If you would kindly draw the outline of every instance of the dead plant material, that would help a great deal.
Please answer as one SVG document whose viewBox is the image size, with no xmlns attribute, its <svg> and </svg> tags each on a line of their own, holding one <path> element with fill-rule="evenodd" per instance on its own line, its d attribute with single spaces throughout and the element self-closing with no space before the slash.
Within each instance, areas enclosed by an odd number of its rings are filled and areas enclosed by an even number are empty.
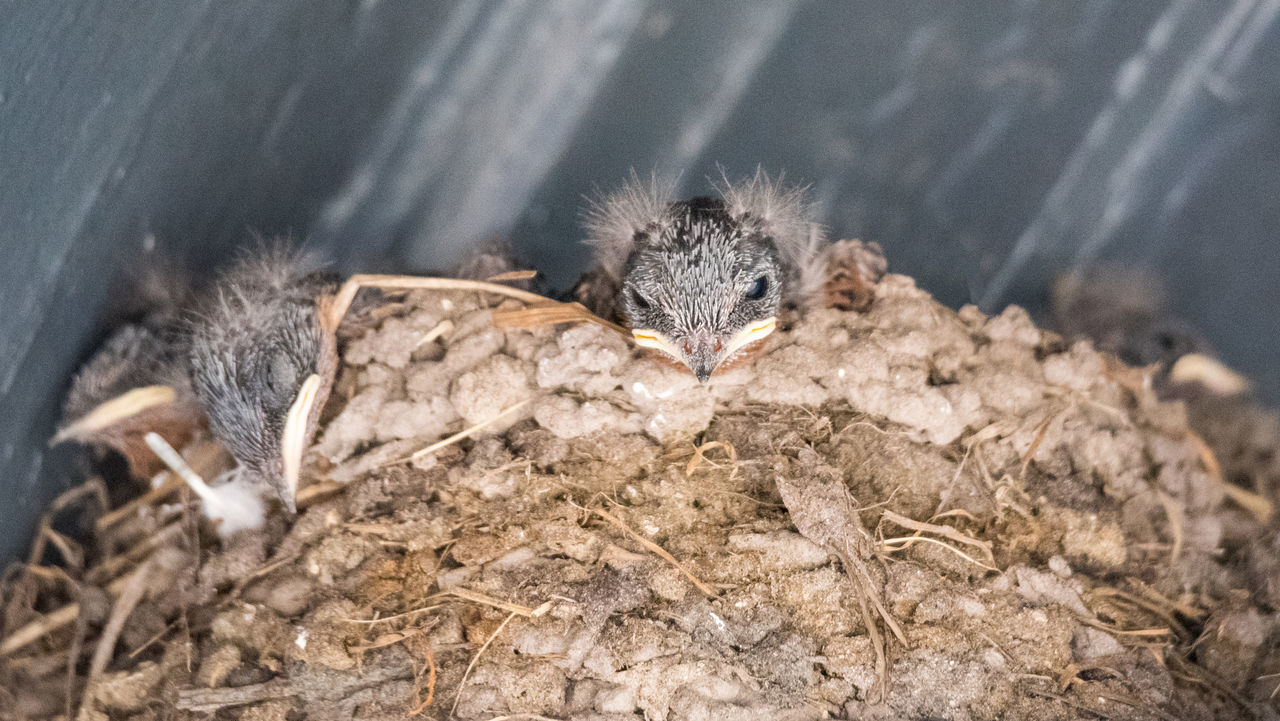
<svg viewBox="0 0 1280 721">
<path fill-rule="evenodd" d="M 583 509 L 591 513 L 594 513 L 615 526 L 650 551 L 662 558 L 678 570 L 700 591 L 708 597 L 713 598 L 717 595 L 712 589 L 701 581 L 686 567 L 659 545 L 642 536 L 630 528 L 624 521 L 600 508 Z"/>
<path fill-rule="evenodd" d="M 735 448 L 730 443 L 721 441 L 710 441 L 695 447 L 693 455 L 685 469 L 685 476 L 690 477 L 705 464 L 713 469 L 722 469 L 722 465 L 707 458 L 706 453 L 715 449 L 720 449 L 726 454 L 728 462 L 732 467 L 729 478 L 730 482 L 736 478 L 738 471 L 738 456 Z"/>
<path fill-rule="evenodd" d="M 1000 571 L 996 566 L 991 543 L 967 535 L 950 526 L 917 521 L 885 509 L 882 513 L 883 519 L 917 532 L 914 536 L 908 537 L 885 539 L 881 543 L 887 545 L 895 545 L 899 548 L 904 548 L 917 541 L 930 541 L 943 546 L 974 564 L 991 571 Z M 920 535 L 922 533 L 931 533 L 979 550 L 984 561 L 979 561 L 951 546 Z"/>
<path fill-rule="evenodd" d="M 0 657 L 7 656 L 36 641 L 45 637 L 75 621 L 80 614 L 80 603 L 72 603 L 61 607 L 19 628 L 0 642 Z M 115 579 L 106 589 L 113 597 L 120 594 L 128 577 Z"/>
<path fill-rule="evenodd" d="M 1269 524 L 1274 512 L 1274 506 L 1272 502 L 1262 495 L 1252 492 L 1232 483 L 1224 482 L 1221 486 L 1226 497 L 1252 515 L 1259 523 Z"/>
<path fill-rule="evenodd" d="M 274 679 L 263 683 L 227 688 L 191 688 L 179 690 L 176 706 L 179 710 L 208 713 L 249 704 L 292 697 L 295 693 L 287 679 Z"/>
<path fill-rule="evenodd" d="M 340 324 L 356 294 L 361 288 L 370 287 L 384 289 L 407 290 L 478 291 L 514 298 L 530 304 L 544 303 L 551 300 L 537 294 L 492 282 L 459 279 L 398 275 L 358 274 L 352 276 L 341 286 L 329 308 L 329 321 L 334 328 Z"/>
<path fill-rule="evenodd" d="M 142 509 L 155 505 L 186 485 L 183 480 L 170 471 L 166 471 L 159 475 L 162 480 L 152 489 L 98 518 L 95 524 L 95 532 L 101 535 L 131 516 L 137 515 Z M 216 475 L 215 471 L 223 461 L 225 453 L 220 444 L 212 441 L 203 441 L 191 445 L 184 449 L 183 457 L 196 473 L 204 477 Z"/>
<path fill-rule="evenodd" d="M 414 708 L 410 711 L 410 715 L 415 716 L 422 714 L 433 702 L 435 694 L 437 670 L 435 659 L 429 644 L 424 644 L 424 652 L 427 671 L 427 676 L 425 687 L 427 691 L 426 698 L 422 699 L 420 694 L 423 685 L 420 672 L 415 668 L 414 689 Z"/>
<path fill-rule="evenodd" d="M 86 683 L 86 695 L 80 704 L 83 708 L 93 684 L 106 669 L 114 654 L 114 649 L 126 622 L 146 593 L 152 568 L 151 562 L 146 562 L 134 570 L 125 580 L 100 636 L 89 666 Z"/>
<path fill-rule="evenodd" d="M 547 300 L 522 309 L 508 310 L 494 310 L 493 315 L 493 324 L 499 329 L 529 329 L 568 323 L 588 322 L 607 328 L 625 336 L 631 336 L 628 330 L 594 314 L 579 302 L 562 302 Z"/>
<path fill-rule="evenodd" d="M 441 321 L 416 342 L 415 349 L 426 345 L 436 340 L 453 332 L 455 325 L 451 320 L 446 319 Z"/>
<path fill-rule="evenodd" d="M 109 582 L 121 574 L 127 566 L 141 562 L 159 548 L 180 542 L 183 532 L 182 521 L 173 521 L 147 536 L 145 540 L 121 554 L 110 558 L 89 570 L 85 576 L 87 582 L 94 585 L 101 585 Z"/>
<path fill-rule="evenodd" d="M 528 405 L 534 399 L 526 399 L 503 410 L 488 420 L 483 421 L 417 451 L 409 456 L 383 463 L 380 467 L 386 467 L 408 462 L 416 462 L 444 448 L 457 443 L 481 431 L 500 420 L 514 413 Z"/>
<path fill-rule="evenodd" d="M 1171 562 L 1176 562 L 1180 556 L 1185 537 L 1184 528 L 1184 516 L 1182 506 L 1177 501 L 1161 490 L 1157 490 L 1156 495 L 1167 516 L 1172 537 Z"/>
<path fill-rule="evenodd" d="M 885 606 L 882 585 L 867 566 L 874 557 L 874 545 L 870 535 L 863 526 L 841 477 L 835 470 L 821 463 L 812 450 L 801 451 L 801 463 L 808 466 L 809 473 L 779 475 L 776 479 L 777 486 L 794 524 L 801 534 L 839 557 L 849 578 L 853 583 L 862 616 L 876 654 L 877 683 L 870 695 L 871 702 L 878 704 L 886 701 L 890 683 L 886 643 L 876 623 L 878 617 L 905 648 L 910 645 L 897 621 Z"/>
<path fill-rule="evenodd" d="M 510 282 L 529 280 L 536 278 L 539 271 L 531 270 L 514 270 L 488 277 L 484 280 L 491 283 Z"/>
<path fill-rule="evenodd" d="M 450 716 L 454 715 L 471 672 L 480 658 L 491 644 L 501 633 L 513 618 L 520 614 L 513 612 L 508 614 L 495 630 L 485 641 L 477 652 L 472 658 L 465 670 L 459 685 L 455 699 L 450 711 Z"/>
<path fill-rule="evenodd" d="M 447 597 L 451 597 L 493 607 L 521 617 L 540 617 L 550 610 L 553 601 L 547 601 L 536 608 L 531 608 L 517 604 L 499 600 L 482 593 L 461 587 L 455 587 L 429 596 L 427 600 L 432 600 Z"/>
</svg>

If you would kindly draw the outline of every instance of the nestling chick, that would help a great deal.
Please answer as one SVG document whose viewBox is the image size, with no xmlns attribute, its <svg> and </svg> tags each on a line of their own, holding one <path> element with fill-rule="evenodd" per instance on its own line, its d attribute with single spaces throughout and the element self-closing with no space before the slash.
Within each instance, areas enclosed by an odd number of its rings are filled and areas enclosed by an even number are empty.
<svg viewBox="0 0 1280 721">
<path fill-rule="evenodd" d="M 272 488 L 289 511 L 296 511 L 295 497 L 302 455 L 313 434 L 337 369 L 336 335 L 325 311 L 337 283 L 319 271 L 309 258 L 281 250 L 268 250 L 247 258 L 222 276 L 191 329 L 190 361 L 193 387 L 207 414 L 211 430 L 250 476 Z"/>
<path fill-rule="evenodd" d="M 823 234 L 802 189 L 788 188 L 759 172 L 752 178 L 736 184 L 725 182 L 718 186 L 719 197 L 673 201 L 671 185 L 652 180 L 647 187 L 634 175 L 627 186 L 597 202 L 586 217 L 589 242 L 595 250 L 597 269 L 619 288 L 615 303 L 640 346 L 655 349 L 687 366 L 705 384 L 716 370 L 765 338 L 776 327 L 777 315 L 784 305 L 806 305 L 819 295 L 824 277 Z"/>
<path fill-rule="evenodd" d="M 186 366 L 186 351 L 179 321 L 181 310 L 188 297 L 181 273 L 164 263 L 149 263 L 125 291 L 123 302 L 139 304 L 142 315 L 115 330 L 73 378 L 64 406 L 64 421 L 49 445 L 71 440 L 110 448 L 122 454 L 134 478 L 150 478 L 164 466 L 142 440 L 146 432 L 157 431 L 170 443 L 181 448 L 203 423 L 203 413 L 193 395 Z"/>
</svg>

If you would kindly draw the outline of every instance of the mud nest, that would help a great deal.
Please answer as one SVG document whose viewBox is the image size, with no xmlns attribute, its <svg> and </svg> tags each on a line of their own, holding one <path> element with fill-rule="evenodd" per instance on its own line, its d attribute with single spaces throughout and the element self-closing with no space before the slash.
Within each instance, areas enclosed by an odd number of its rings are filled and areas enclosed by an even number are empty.
<svg viewBox="0 0 1280 721">
<path fill-rule="evenodd" d="M 344 364 L 303 476 L 313 484 L 298 518 L 219 540 L 188 504 L 157 494 L 108 520 L 83 550 L 55 532 L 44 535 L 76 559 L 59 569 L 24 563 L 6 577 L 1 715 L 9 717 L 332 719 L 556 719 L 577 721 L 767 719 L 1184 719 L 1277 718 L 1280 590 L 1276 527 L 1224 500 L 1225 485 L 1212 453 L 1189 428 L 1182 404 L 1159 402 L 1138 371 L 1037 328 L 1018 307 L 990 319 L 972 307 L 947 310 L 901 275 L 881 280 L 865 311 L 825 310 L 790 319 L 759 356 L 700 386 L 688 373 L 636 353 L 622 336 L 599 325 L 499 330 L 492 312 L 521 306 L 475 293 L 416 292 L 389 306 L 344 346 Z"/>
</svg>

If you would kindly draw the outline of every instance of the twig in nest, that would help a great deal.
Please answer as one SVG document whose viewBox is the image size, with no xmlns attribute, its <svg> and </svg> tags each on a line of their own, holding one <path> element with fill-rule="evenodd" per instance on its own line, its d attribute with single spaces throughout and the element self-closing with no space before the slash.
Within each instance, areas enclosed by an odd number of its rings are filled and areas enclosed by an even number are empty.
<svg viewBox="0 0 1280 721">
<path fill-rule="evenodd" d="M 186 485 L 184 481 L 171 471 L 166 471 L 160 475 L 162 479 L 157 486 L 110 512 L 103 515 L 95 521 L 95 531 L 100 535 L 129 517 L 138 513 L 139 509 L 157 503 Z M 222 457 L 223 451 L 220 444 L 211 441 L 194 444 L 183 450 L 188 463 L 199 475 L 210 475 Z"/>
<path fill-rule="evenodd" d="M 72 603 L 61 607 L 19 628 L 0 641 L 0 657 L 6 656 L 75 621 L 80 612 L 80 603 Z M 117 578 L 107 586 L 106 591 L 113 596 L 120 595 L 127 578 Z"/>
<path fill-rule="evenodd" d="M 1046 436 L 1048 429 L 1057 418 L 1067 411 L 1064 410 L 1049 416 L 1039 423 L 1035 430 L 1033 439 L 1022 459 L 1019 476 L 1019 481 L 1025 481 L 1027 471 L 1035 454 Z"/>
<path fill-rule="evenodd" d="M 421 675 L 415 668 L 414 689 L 414 701 L 419 703 L 410 711 L 410 715 L 419 715 L 431 705 L 434 699 L 437 669 L 433 652 L 428 644 L 424 650 L 426 659 L 428 676 L 426 683 L 427 697 L 419 702 L 420 687 Z"/>
<path fill-rule="evenodd" d="M 298 491 L 296 503 L 299 509 L 303 509 L 321 501 L 331 495 L 335 495 L 346 488 L 346 484 L 330 481 L 324 481 L 310 484 Z"/>
<path fill-rule="evenodd" d="M 229 594 L 229 598 L 237 598 L 250 583 L 294 561 L 302 554 L 298 551 L 275 559 L 244 576 L 235 583 Z"/>
<path fill-rule="evenodd" d="M 1201 462 L 1207 472 L 1222 488 L 1225 496 L 1251 514 L 1262 524 L 1269 523 L 1274 511 L 1274 507 L 1271 501 L 1265 497 L 1227 481 L 1213 451 L 1199 435 L 1191 431 L 1187 431 L 1187 437 L 1196 448 Z"/>
<path fill-rule="evenodd" d="M 333 327 L 337 327 L 346 313 L 357 292 L 363 287 L 375 287 L 385 289 L 414 290 L 414 289 L 456 291 L 482 291 L 514 298 L 531 304 L 545 302 L 551 300 L 537 294 L 500 284 L 473 280 L 394 275 L 358 274 L 349 278 L 338 291 L 328 309 L 330 315 L 329 320 Z"/>
<path fill-rule="evenodd" d="M 714 598 L 716 594 L 711 588 L 702 582 L 689 570 L 662 547 L 637 533 L 633 530 L 619 518 L 599 508 L 585 509 L 589 512 L 597 514 L 605 520 L 611 523 L 649 550 L 665 560 L 679 571 L 694 584 L 697 589 L 707 596 Z"/>
<path fill-rule="evenodd" d="M 245 686 L 224 688 L 192 688 L 179 690 L 176 707 L 181 710 L 201 712 L 214 712 L 227 708 L 265 701 L 292 697 L 295 693 L 287 679 L 275 679 L 267 682 Z"/>
<path fill-rule="evenodd" d="M 454 444 L 471 436 L 505 417 L 509 416 L 530 403 L 534 399 L 526 399 L 503 410 L 493 417 L 472 426 L 417 451 L 409 456 L 385 462 L 379 467 L 385 467 L 407 462 L 415 462 L 441 449 Z"/>
<path fill-rule="evenodd" d="M 86 576 L 87 582 L 94 585 L 101 585 L 118 576 L 127 565 L 141 561 L 162 546 L 176 545 L 180 538 L 183 530 L 181 521 L 174 521 L 152 533 L 141 543 L 133 547 L 123 554 L 111 558 L 89 570 Z"/>
<path fill-rule="evenodd" d="M 364 656 L 367 652 L 406 642 L 413 639 L 434 628 L 437 622 L 433 621 L 426 625 L 412 628 L 405 631 L 389 632 L 381 634 L 367 644 L 356 644 L 348 646 L 346 650 L 350 653 L 356 654 L 357 670 L 362 669 Z"/>
<path fill-rule="evenodd" d="M 486 278 L 486 282 L 508 282 L 534 279 L 537 275 L 539 271 L 531 270 L 515 270 L 502 273 Z"/>
<path fill-rule="evenodd" d="M 180 619 L 175 619 L 154 635 L 132 651 L 127 654 L 127 658 L 131 660 L 135 658 L 141 653 L 151 646 L 159 641 L 178 626 L 180 623 Z"/>
<path fill-rule="evenodd" d="M 884 605 L 882 584 L 873 576 L 868 564 L 875 554 L 872 538 L 863 525 L 842 478 L 836 469 L 817 461 L 815 453 L 807 463 L 802 452 L 801 473 L 776 476 L 776 485 L 796 528 L 804 537 L 836 554 L 854 588 L 854 594 L 874 649 L 876 658 L 877 683 L 869 697 L 872 703 L 881 703 L 886 699 L 889 685 L 887 644 L 877 625 L 878 618 L 903 646 L 909 646 L 902 628 Z"/>
<path fill-rule="evenodd" d="M 497 636 L 501 633 L 511 620 L 520 614 L 513 612 L 507 615 L 507 616 L 495 630 L 485 641 L 469 663 L 460 682 L 455 700 L 450 711 L 450 716 L 454 715 L 469 676 L 475 665 L 479 659 Z"/>
<path fill-rule="evenodd" d="M 688 478 L 705 462 L 710 468 L 718 469 L 723 466 L 708 459 L 705 454 L 709 451 L 718 448 L 723 449 L 733 467 L 730 473 L 729 481 L 733 481 L 738 471 L 736 450 L 731 443 L 720 441 L 711 441 L 695 447 L 693 456 L 686 467 L 685 473 Z"/>
<path fill-rule="evenodd" d="M 999 571 L 995 564 L 991 543 L 971 537 L 949 526 L 917 521 L 885 509 L 882 513 L 882 519 L 917 532 L 915 536 L 887 539 L 880 542 L 885 546 L 896 545 L 892 550 L 904 548 L 915 542 L 924 541 L 935 543 L 944 547 L 978 566 L 991 571 Z M 936 540 L 919 535 L 921 533 L 931 533 L 980 550 L 986 562 L 978 561 L 954 547 Z"/>
<path fill-rule="evenodd" d="M 114 650 L 125 623 L 143 598 L 147 590 L 147 581 L 152 569 L 152 563 L 148 561 L 139 566 L 125 580 L 118 597 L 113 605 L 106 624 L 103 629 L 91 660 L 86 679 L 84 694 L 81 701 L 82 709 L 92 692 L 93 684 L 106 668 L 114 654 Z"/>
<path fill-rule="evenodd" d="M 935 544 L 959 556 L 965 560 L 985 570 L 999 572 L 999 568 L 982 562 L 970 556 L 959 549 L 951 545 L 930 537 L 918 535 L 914 536 L 890 538 L 881 541 L 882 548 L 887 552 L 891 552 L 905 549 L 916 543 L 923 542 Z"/>
<path fill-rule="evenodd" d="M 1193 619 L 1200 620 L 1194 609 L 1179 609 L 1177 605 L 1148 589 L 1138 588 L 1148 593 L 1149 597 L 1142 597 L 1110 586 L 1100 586 L 1093 589 L 1092 593 L 1094 597 L 1107 599 L 1119 606 L 1126 604 L 1156 616 L 1180 637 L 1186 639 L 1190 639 L 1190 632 L 1174 615 L 1175 611 Z"/>
<path fill-rule="evenodd" d="M 460 587 L 455 587 L 430 596 L 425 600 L 432 600 L 445 597 L 453 597 L 472 602 L 490 606 L 523 617 L 538 617 L 544 615 L 551 607 L 553 601 L 547 601 L 536 608 L 532 608 L 496 599 L 476 591 Z"/>
<path fill-rule="evenodd" d="M 1079 622 L 1117 636 L 1150 637 L 1175 636 L 1174 630 L 1167 628 L 1150 628 L 1125 630 L 1114 627 L 1096 619 L 1085 616 L 1076 616 Z"/>
<path fill-rule="evenodd" d="M 492 314 L 492 321 L 495 327 L 502 329 L 520 328 L 525 329 L 566 323 L 587 322 L 596 324 L 614 331 L 629 338 L 631 333 L 621 326 L 611 322 L 592 313 L 583 305 L 577 302 L 563 302 L 547 300 L 522 309 L 510 310 L 495 310 Z"/>
<path fill-rule="evenodd" d="M 422 613 L 438 609 L 442 607 L 440 604 L 436 604 L 418 608 L 389 616 L 370 619 L 363 619 L 347 618 L 342 620 L 347 623 L 366 624 L 370 625 L 389 622 L 406 618 L 415 614 Z"/>
<path fill-rule="evenodd" d="M 414 349 L 419 348 L 439 338 L 452 332 L 455 326 L 451 320 L 447 319 L 441 321 L 414 344 Z"/>
</svg>

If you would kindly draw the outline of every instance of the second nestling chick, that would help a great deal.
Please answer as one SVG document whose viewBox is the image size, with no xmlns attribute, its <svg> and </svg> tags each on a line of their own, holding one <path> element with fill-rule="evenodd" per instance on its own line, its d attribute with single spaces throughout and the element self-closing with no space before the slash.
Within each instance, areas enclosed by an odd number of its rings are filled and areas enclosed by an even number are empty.
<svg viewBox="0 0 1280 721">
<path fill-rule="evenodd" d="M 616 308 L 632 330 L 637 345 L 657 350 L 688 367 L 700 382 L 707 382 L 716 369 L 738 357 L 775 330 L 780 309 L 787 305 L 807 305 L 820 295 L 825 275 L 824 239 L 803 189 L 789 188 L 760 172 L 740 184 L 725 182 L 716 187 L 720 196 L 679 201 L 672 198 L 673 186 L 653 180 L 646 187 L 635 175 L 627 186 L 597 202 L 587 215 L 588 240 L 595 250 L 597 273 L 617 287 Z"/>
<path fill-rule="evenodd" d="M 248 257 L 222 275 L 191 327 L 190 360 L 194 392 L 206 410 L 211 430 L 249 475 L 271 488 L 290 512 L 296 511 L 295 497 L 302 455 L 314 431 L 337 369 L 336 338 L 326 308 L 337 283 L 307 257 L 275 248 Z"/>
<path fill-rule="evenodd" d="M 164 467 L 142 440 L 146 432 L 157 431 L 175 446 L 183 446 L 203 424 L 203 414 L 192 393 L 186 365 L 185 337 L 179 320 L 189 297 L 184 274 L 172 263 L 152 258 L 140 264 L 140 271 L 123 287 L 121 309 L 137 308 L 125 316 L 132 319 L 114 330 L 73 378 L 64 406 L 64 422 L 49 444 L 72 440 L 115 450 L 123 456 L 133 477 L 147 480 Z"/>
</svg>

